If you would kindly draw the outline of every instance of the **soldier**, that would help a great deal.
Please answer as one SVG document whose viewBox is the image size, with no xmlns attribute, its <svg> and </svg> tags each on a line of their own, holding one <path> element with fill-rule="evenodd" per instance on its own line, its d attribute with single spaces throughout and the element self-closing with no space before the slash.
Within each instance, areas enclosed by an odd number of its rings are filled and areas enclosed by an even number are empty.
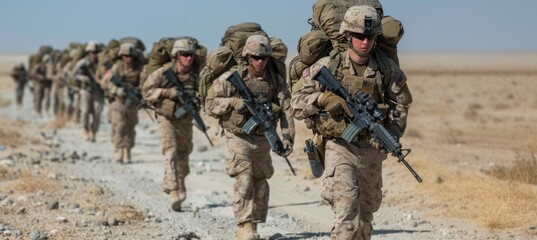
<svg viewBox="0 0 537 240">
<path fill-rule="evenodd" d="M 89 54 L 84 58 L 79 60 L 76 64 L 73 70 L 74 79 L 80 82 L 80 108 L 84 134 L 84 139 L 91 142 L 95 142 L 95 138 L 100 125 L 100 118 L 104 103 L 104 95 L 96 76 L 96 70 L 98 62 L 98 54 L 100 51 L 99 45 L 93 41 L 89 41 L 84 50 Z"/>
<path fill-rule="evenodd" d="M 171 69 L 177 77 L 186 90 L 193 94 L 198 88 L 199 74 L 197 69 L 193 68 L 195 48 L 195 44 L 192 40 L 186 39 L 181 39 L 174 42 L 171 53 L 172 57 L 171 63 L 167 63 L 149 75 L 143 85 L 143 96 L 146 101 L 155 106 L 156 115 L 160 130 L 160 135 L 162 151 L 165 157 L 165 172 L 162 186 L 164 191 L 170 196 L 171 204 L 171 209 L 175 211 L 181 211 L 181 204 L 186 198 L 185 178 L 190 173 L 189 164 L 189 156 L 193 149 L 192 136 L 193 118 L 189 113 L 179 118 L 175 118 L 174 111 L 182 106 L 178 96 L 179 93 L 170 80 L 163 75 L 166 70 Z"/>
<path fill-rule="evenodd" d="M 233 157 L 226 162 L 226 170 L 229 176 L 235 178 L 233 207 L 235 219 L 237 223 L 236 234 L 238 239 L 260 239 L 257 230 L 257 224 L 265 222 L 268 212 L 269 186 L 267 180 L 271 178 L 274 171 L 270 154 L 271 148 L 262 131 L 257 131 L 250 135 L 245 133 L 241 128 L 251 115 L 242 97 L 226 79 L 233 72 L 227 72 L 216 79 L 208 93 L 206 100 L 207 111 L 218 116 L 224 129 L 229 153 Z M 285 150 L 284 156 L 289 155 L 292 151 L 295 130 L 290 107 L 290 92 L 282 76 L 266 67 L 272 51 L 268 38 L 261 35 L 253 35 L 247 38 L 242 54 L 249 62 L 238 67 L 237 71 L 253 94 L 270 102 L 275 113 L 280 122 Z M 275 128 L 277 123 L 273 122 Z"/>
<path fill-rule="evenodd" d="M 23 103 L 24 89 L 28 80 L 28 73 L 26 69 L 25 68 L 24 64 L 21 63 L 21 64 L 14 66 L 11 72 L 11 76 L 15 82 L 16 100 L 17 107 L 21 107 Z"/>
<path fill-rule="evenodd" d="M 69 59 L 70 59 L 62 69 L 63 75 L 64 80 L 66 84 L 65 99 L 67 100 L 66 107 L 66 116 L 69 123 L 74 124 L 80 123 L 80 93 L 80 82 L 75 80 L 72 72 L 76 64 L 76 59 L 79 49 L 76 48 L 83 48 L 80 46 L 73 46 L 69 51 Z M 79 51 L 84 51 L 82 49 Z"/>
<path fill-rule="evenodd" d="M 105 74 L 103 83 L 106 87 L 110 102 L 109 118 L 112 125 L 111 134 L 113 144 L 115 148 L 116 156 L 116 160 L 120 163 L 130 163 L 131 159 L 131 150 L 135 144 L 135 127 L 138 122 L 138 113 L 137 106 L 133 99 L 127 97 L 126 92 L 136 90 L 137 94 L 140 78 L 140 74 L 143 66 L 134 56 L 135 52 L 134 45 L 129 43 L 125 43 L 120 46 L 118 55 L 120 59 L 115 63 L 110 72 Z M 126 85 L 126 88 L 117 85 L 111 81 L 112 76 Z"/>
<path fill-rule="evenodd" d="M 52 76 L 51 76 L 53 69 L 52 60 L 50 54 L 43 54 L 41 60 L 41 61 L 36 64 L 31 71 L 31 76 L 34 81 L 33 85 L 34 95 L 34 111 L 37 115 L 41 116 L 43 106 L 47 111 L 50 106 L 50 93 L 52 82 Z"/>
<path fill-rule="evenodd" d="M 406 127 L 406 116 L 412 100 L 405 76 L 396 63 L 374 48 L 376 37 L 382 33 L 381 19 L 375 8 L 364 5 L 350 7 L 345 14 L 340 32 L 346 38 L 349 48 L 337 56 L 322 58 L 303 72 L 302 77 L 293 88 L 292 103 L 294 117 L 299 120 L 305 120 L 307 126 L 322 137 L 325 150 L 325 169 L 322 177 L 321 196 L 329 202 L 335 215 L 333 227 L 331 233 L 331 239 L 371 239 L 373 214 L 379 209 L 382 198 L 382 161 L 386 159 L 386 153 L 379 150 L 380 146 L 367 130 L 361 131 L 351 144 L 340 137 L 347 124 L 344 114 L 351 115 L 344 99 L 332 92 L 328 91 L 312 78 L 322 66 L 327 66 L 349 93 L 353 94 L 359 90 L 368 94 L 378 105 L 379 109 L 385 109 L 388 117 L 384 125 L 395 137 L 401 137 Z"/>
<path fill-rule="evenodd" d="M 63 114 L 65 109 L 64 94 L 65 83 L 66 83 L 65 79 L 65 75 L 63 71 L 64 68 L 70 60 L 70 58 L 67 50 L 63 52 L 55 52 L 56 58 L 55 62 L 53 66 L 52 98 L 53 106 L 52 104 L 54 116 L 58 117 Z"/>
</svg>

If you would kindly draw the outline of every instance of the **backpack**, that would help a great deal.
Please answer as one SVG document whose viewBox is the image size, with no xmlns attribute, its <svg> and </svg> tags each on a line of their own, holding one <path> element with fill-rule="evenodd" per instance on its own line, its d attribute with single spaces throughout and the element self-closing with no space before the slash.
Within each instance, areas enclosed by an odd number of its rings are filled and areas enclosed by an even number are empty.
<svg viewBox="0 0 537 240">
<path fill-rule="evenodd" d="M 349 7 L 356 5 L 362 4 L 363 1 L 357 0 L 317 0 L 313 7 L 313 12 L 311 20 L 312 30 L 301 37 L 298 44 L 298 49 L 299 55 L 291 61 L 289 69 L 289 88 L 299 80 L 303 70 L 304 70 L 321 58 L 331 55 L 331 51 L 343 52 L 347 47 L 346 43 L 343 43 L 342 37 L 339 32 L 345 13 Z M 376 49 L 382 51 L 383 55 L 395 61 L 398 66 L 397 44 L 405 33 L 401 22 L 390 16 L 385 16 L 382 18 L 383 34 L 377 38 L 377 45 Z"/>
<path fill-rule="evenodd" d="M 143 86 L 144 82 L 149 75 L 172 60 L 171 56 L 171 52 L 174 44 L 177 40 L 186 38 L 192 40 L 195 44 L 196 49 L 194 57 L 193 69 L 199 73 L 204 66 L 207 54 L 207 48 L 199 43 L 196 38 L 191 37 L 187 36 L 182 36 L 180 37 L 166 37 L 162 38 L 157 42 L 153 43 L 148 62 L 144 68 L 144 72 L 142 73 L 145 77 L 140 79 L 140 85 L 138 86 Z"/>
<path fill-rule="evenodd" d="M 286 74 L 285 60 L 287 56 L 287 47 L 280 38 L 269 38 L 267 33 L 262 30 L 261 25 L 251 22 L 243 22 L 229 27 L 225 32 L 221 40 L 220 47 L 211 51 L 206 60 L 206 64 L 200 73 L 200 79 L 198 92 L 201 102 L 202 109 L 205 110 L 205 99 L 207 96 L 207 92 L 212 84 L 220 75 L 236 66 L 245 64 L 247 62 L 242 55 L 242 51 L 248 37 L 252 35 L 262 35 L 268 37 L 273 49 L 271 57 L 267 65 L 267 67 L 276 71 L 284 78 Z"/>
</svg>

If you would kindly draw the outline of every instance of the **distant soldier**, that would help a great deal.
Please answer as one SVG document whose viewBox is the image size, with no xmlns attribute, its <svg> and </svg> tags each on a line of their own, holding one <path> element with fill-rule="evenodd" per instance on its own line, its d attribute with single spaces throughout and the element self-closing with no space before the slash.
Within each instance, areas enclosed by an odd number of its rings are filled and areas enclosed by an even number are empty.
<svg viewBox="0 0 537 240">
<path fill-rule="evenodd" d="M 138 110 L 135 101 L 127 95 L 127 91 L 132 91 L 131 94 L 139 94 L 138 88 L 140 79 L 140 74 L 143 66 L 134 56 L 135 52 L 134 45 L 129 43 L 125 43 L 120 46 L 118 54 L 120 58 L 114 65 L 110 72 L 105 74 L 103 85 L 106 87 L 110 102 L 109 109 L 109 116 L 112 126 L 111 132 L 112 142 L 115 148 L 116 156 L 116 160 L 121 163 L 129 163 L 131 160 L 131 150 L 135 144 L 135 127 L 138 122 Z M 111 80 L 111 77 L 125 85 L 125 88 Z"/>
<path fill-rule="evenodd" d="M 189 157 L 193 148 L 192 138 L 193 130 L 193 117 L 189 113 L 177 119 L 174 115 L 174 111 L 183 106 L 179 99 L 179 93 L 174 85 L 164 74 L 165 70 L 171 69 L 185 89 L 191 93 L 195 93 L 198 88 L 199 75 L 198 70 L 193 67 L 195 50 L 195 44 L 192 40 L 186 39 L 181 39 L 176 41 L 173 45 L 171 53 L 172 57 L 172 62 L 164 65 L 149 75 L 143 85 L 143 93 L 144 99 L 155 106 L 159 126 L 162 151 L 165 157 L 165 171 L 163 183 L 163 189 L 170 197 L 172 210 L 177 211 L 181 211 L 181 204 L 186 198 L 185 178 L 190 173 L 189 162 Z"/>
<path fill-rule="evenodd" d="M 52 104 L 53 112 L 57 118 L 63 114 L 65 110 L 64 91 L 66 82 L 65 81 L 65 77 L 63 69 L 70 59 L 67 51 L 62 52 L 55 52 L 55 59 L 53 64 L 52 85 Z"/>
<path fill-rule="evenodd" d="M 28 73 L 24 65 L 25 64 L 21 64 L 14 66 L 10 74 L 13 79 L 15 83 L 16 99 L 16 103 L 18 107 L 21 107 L 23 103 L 24 89 L 28 80 Z"/>
<path fill-rule="evenodd" d="M 43 107 L 48 110 L 50 106 L 50 93 L 52 82 L 52 78 L 53 66 L 51 56 L 48 54 L 44 54 L 39 62 L 35 65 L 31 71 L 30 75 L 33 81 L 34 99 L 34 112 L 40 116 L 42 115 L 42 111 Z"/>
<path fill-rule="evenodd" d="M 66 85 L 66 91 L 64 92 L 66 101 L 66 113 L 67 119 L 71 124 L 75 124 L 80 123 L 80 93 L 80 82 L 75 79 L 73 74 L 73 70 L 76 64 L 76 59 L 78 52 L 77 46 L 75 46 L 69 50 L 69 55 L 70 61 L 62 68 L 63 75 Z M 81 53 L 84 49 L 80 49 Z"/>
<path fill-rule="evenodd" d="M 265 222 L 268 213 L 269 191 L 268 179 L 272 177 L 274 170 L 270 153 L 271 147 L 265 136 L 261 126 L 251 134 L 246 133 L 242 128 L 247 120 L 252 116 L 245 102 L 245 98 L 238 91 L 226 78 L 233 72 L 228 71 L 216 79 L 208 93 L 206 100 L 206 110 L 218 117 L 225 131 L 225 135 L 231 159 L 227 161 L 226 171 L 229 176 L 235 178 L 233 208 L 235 219 L 237 224 L 236 233 L 237 239 L 260 239 L 257 230 L 257 224 Z M 284 156 L 288 156 L 292 151 L 295 131 L 290 106 L 290 94 L 287 85 L 281 75 L 267 67 L 272 52 L 272 48 L 267 37 L 260 35 L 251 35 L 247 39 L 241 55 L 248 60 L 245 64 L 238 66 L 237 72 L 246 86 L 257 98 L 270 103 L 271 109 L 276 117 L 273 123 L 275 128 L 279 121 L 283 138 Z"/>
<path fill-rule="evenodd" d="M 104 95 L 99 83 L 97 81 L 96 72 L 98 61 L 98 54 L 100 51 L 100 47 L 95 41 L 89 41 L 85 49 L 88 55 L 84 58 L 78 61 L 74 68 L 73 73 L 75 80 L 80 81 L 80 106 L 84 137 L 84 139 L 91 142 L 95 142 L 96 135 L 100 125 L 100 119 L 104 103 Z"/>
</svg>

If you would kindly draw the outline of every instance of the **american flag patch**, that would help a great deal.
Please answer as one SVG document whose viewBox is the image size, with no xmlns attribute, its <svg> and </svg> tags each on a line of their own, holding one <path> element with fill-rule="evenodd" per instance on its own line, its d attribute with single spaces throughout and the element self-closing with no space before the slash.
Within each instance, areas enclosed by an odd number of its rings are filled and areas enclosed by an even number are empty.
<svg viewBox="0 0 537 240">
<path fill-rule="evenodd" d="M 310 68 L 306 68 L 302 73 L 302 78 L 308 77 L 310 74 Z"/>
</svg>

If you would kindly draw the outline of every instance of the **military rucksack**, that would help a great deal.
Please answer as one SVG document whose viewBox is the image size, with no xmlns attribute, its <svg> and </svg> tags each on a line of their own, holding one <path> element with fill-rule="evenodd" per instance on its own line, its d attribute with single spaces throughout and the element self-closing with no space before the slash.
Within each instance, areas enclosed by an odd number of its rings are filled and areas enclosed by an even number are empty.
<svg viewBox="0 0 537 240">
<path fill-rule="evenodd" d="M 301 37 L 298 44 L 299 55 L 291 61 L 289 69 L 289 81 L 290 87 L 298 81 L 303 71 L 322 57 L 329 56 L 332 50 L 341 52 L 347 49 L 347 44 L 339 33 L 343 18 L 348 8 L 355 5 L 363 4 L 364 0 L 317 0 L 313 7 L 313 13 L 309 23 L 312 25 L 312 30 Z M 384 52 L 384 55 L 393 60 L 398 64 L 397 48 L 397 44 L 404 34 L 404 30 L 401 22 L 390 16 L 384 16 L 382 20 L 383 34 L 377 38 L 377 48 Z"/>
<path fill-rule="evenodd" d="M 145 77 L 140 79 L 140 86 L 142 86 L 147 77 L 156 70 L 163 66 L 167 63 L 171 62 L 172 58 L 171 54 L 173 46 L 176 41 L 180 39 L 188 39 L 194 42 L 196 50 L 194 56 L 193 69 L 199 73 L 204 66 L 207 54 L 207 48 L 199 43 L 197 39 L 192 37 L 186 36 L 179 37 L 166 37 L 162 38 L 157 42 L 153 43 L 148 62 L 144 68 L 145 69 L 143 73 Z"/>
<path fill-rule="evenodd" d="M 198 92 L 201 101 L 202 109 L 205 110 L 204 105 L 207 92 L 214 81 L 223 73 L 230 70 L 232 67 L 247 63 L 242 55 L 242 51 L 248 37 L 254 35 L 262 35 L 268 38 L 268 34 L 262 30 L 262 26 L 257 23 L 249 22 L 243 22 L 229 27 L 225 32 L 221 40 L 220 47 L 211 51 L 207 58 L 205 67 L 200 71 L 200 80 Z M 282 77 L 286 77 L 286 71 L 285 60 L 287 56 L 287 47 L 280 38 L 269 38 L 273 49 L 271 58 L 266 66 L 277 71 Z"/>
</svg>

